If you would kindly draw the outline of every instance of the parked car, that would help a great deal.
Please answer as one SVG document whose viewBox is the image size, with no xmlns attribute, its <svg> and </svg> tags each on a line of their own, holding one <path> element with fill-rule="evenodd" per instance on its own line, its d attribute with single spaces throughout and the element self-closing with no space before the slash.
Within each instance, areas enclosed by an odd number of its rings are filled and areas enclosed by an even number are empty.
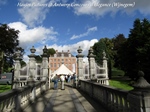
<svg viewBox="0 0 150 112">
<path fill-rule="evenodd" d="M 13 76 L 13 74 L 11 73 L 4 73 L 0 75 L 1 76 L 0 79 L 0 84 L 12 84 Z"/>
</svg>

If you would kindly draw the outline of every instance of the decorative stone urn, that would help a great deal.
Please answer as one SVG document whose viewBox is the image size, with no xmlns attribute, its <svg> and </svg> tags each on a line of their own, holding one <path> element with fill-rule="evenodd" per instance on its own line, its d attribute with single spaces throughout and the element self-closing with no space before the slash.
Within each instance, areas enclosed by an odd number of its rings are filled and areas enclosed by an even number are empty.
<svg viewBox="0 0 150 112">
<path fill-rule="evenodd" d="M 97 77 L 96 79 L 95 74 L 92 74 L 91 82 L 92 81 L 93 82 L 97 82 Z"/>
<path fill-rule="evenodd" d="M 128 99 L 130 106 L 130 110 L 128 111 L 133 112 L 150 112 L 150 84 L 146 81 L 144 77 L 144 73 L 143 71 L 139 71 L 138 74 L 139 78 L 138 79 L 133 86 L 134 88 L 133 90 L 129 91 L 127 98 L 127 101 Z"/>
</svg>

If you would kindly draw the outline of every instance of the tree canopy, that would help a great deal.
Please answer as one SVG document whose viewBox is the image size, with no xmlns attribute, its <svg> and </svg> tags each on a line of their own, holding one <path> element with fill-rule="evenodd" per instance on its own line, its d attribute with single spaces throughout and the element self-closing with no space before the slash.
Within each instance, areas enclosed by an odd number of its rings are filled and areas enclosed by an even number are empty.
<svg viewBox="0 0 150 112">
<path fill-rule="evenodd" d="M 48 57 L 55 54 L 55 52 L 54 48 L 48 48 L 47 51 L 47 55 Z M 42 57 L 39 55 L 38 54 L 35 58 L 37 63 L 38 61 L 39 63 L 42 62 Z"/>
<path fill-rule="evenodd" d="M 112 59 L 113 59 L 113 50 L 112 49 L 114 45 L 113 46 L 112 39 L 106 38 L 101 38 L 98 42 L 93 45 L 94 54 L 96 55 L 95 59 L 98 64 L 103 64 L 101 62 L 103 57 L 102 56 L 103 51 L 105 51 L 107 56 L 107 58 Z"/>
<path fill-rule="evenodd" d="M 16 48 L 19 44 L 18 36 L 19 32 L 19 31 L 9 27 L 7 24 L 1 24 L 0 27 L 0 69 L 1 67 L 0 72 L 3 72 L 3 67 L 5 63 L 7 66 L 11 66 L 12 64 L 13 53 L 14 53 Z"/>
<path fill-rule="evenodd" d="M 95 60 L 99 66 L 100 65 L 102 64 L 102 57 L 103 59 L 102 55 L 103 51 L 106 51 L 106 45 L 101 38 L 98 42 L 93 45 L 93 52 L 94 50 L 93 54 L 95 55 Z"/>
<path fill-rule="evenodd" d="M 54 48 L 48 48 L 48 51 L 47 52 L 48 56 L 54 55 L 56 52 Z"/>
<path fill-rule="evenodd" d="M 149 67 L 150 63 L 150 23 L 147 19 L 143 19 L 142 22 L 140 19 L 136 19 L 134 22 L 133 27 L 130 31 L 129 37 L 128 37 L 126 42 L 122 45 L 118 52 L 119 54 L 121 68 L 132 78 L 134 79 L 137 78 L 137 72 L 140 70 L 142 70 L 145 74 L 146 79 L 148 79 L 150 71 Z"/>
<path fill-rule="evenodd" d="M 113 49 L 113 57 L 114 63 L 114 67 L 120 68 L 120 57 L 118 51 L 119 53 L 119 50 L 122 46 L 126 40 L 125 36 L 123 34 L 120 34 L 116 35 L 113 39 L 112 37 L 113 46 L 114 44 L 112 51 Z"/>
<path fill-rule="evenodd" d="M 6 54 L 14 53 L 14 49 L 19 45 L 19 42 L 18 37 L 19 31 L 9 27 L 7 24 L 1 24 L 0 27 L 0 50 L 4 52 Z"/>
<path fill-rule="evenodd" d="M 102 52 L 105 51 L 108 59 L 108 67 L 109 65 L 109 63 L 118 68 L 119 68 L 125 71 L 125 74 L 132 78 L 133 79 L 137 79 L 138 75 L 138 71 L 141 70 L 145 73 L 145 77 L 150 83 L 150 74 L 149 76 L 150 71 L 149 67 L 150 63 L 150 23 L 147 19 L 139 20 L 141 19 L 136 19 L 133 24 L 133 28 L 130 29 L 130 32 L 127 38 L 122 34 L 119 34 L 113 38 L 112 39 L 108 38 L 102 38 L 96 43 L 95 43 L 93 47 L 94 53 L 96 56 L 95 58 L 96 62 L 100 64 L 102 56 Z M 111 66 L 109 67 L 110 69 L 111 67 Z M 113 64 L 114 62 L 114 65 Z"/>
<path fill-rule="evenodd" d="M 106 38 L 101 38 L 98 42 L 93 45 L 94 56 L 95 55 L 96 56 L 95 59 L 98 65 L 102 65 L 102 60 L 103 62 L 102 58 L 103 60 L 103 54 L 102 56 L 103 52 L 104 51 L 105 51 L 107 59 L 108 59 L 108 70 L 109 74 L 108 72 L 109 78 L 111 78 L 111 71 L 112 63 L 114 63 L 113 60 L 113 49 L 112 51 L 113 46 L 112 39 Z"/>
</svg>

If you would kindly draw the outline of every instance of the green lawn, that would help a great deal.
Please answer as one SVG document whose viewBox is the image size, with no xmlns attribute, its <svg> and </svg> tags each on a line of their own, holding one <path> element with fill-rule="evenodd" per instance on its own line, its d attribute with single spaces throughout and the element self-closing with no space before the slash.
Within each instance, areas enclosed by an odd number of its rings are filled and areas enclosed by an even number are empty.
<svg viewBox="0 0 150 112">
<path fill-rule="evenodd" d="M 130 78 L 125 78 L 124 75 L 125 74 L 124 71 L 120 70 L 116 68 L 113 68 L 112 71 L 112 78 L 113 79 L 109 80 L 110 87 L 111 86 L 125 90 L 132 90 L 133 88 L 133 87 L 129 85 L 131 81 L 131 80 L 128 79 Z"/>
<path fill-rule="evenodd" d="M 111 86 L 125 90 L 132 90 L 133 88 L 133 87 L 129 85 L 130 81 L 125 81 L 113 80 L 109 80 L 109 82 L 110 86 Z"/>
<path fill-rule="evenodd" d="M 11 89 L 11 85 L 0 85 L 0 93 L 7 91 Z"/>
</svg>

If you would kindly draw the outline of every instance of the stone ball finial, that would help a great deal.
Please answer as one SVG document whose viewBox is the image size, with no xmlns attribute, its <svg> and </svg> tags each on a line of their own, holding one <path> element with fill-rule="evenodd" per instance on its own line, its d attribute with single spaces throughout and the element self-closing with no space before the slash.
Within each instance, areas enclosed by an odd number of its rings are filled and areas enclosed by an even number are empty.
<svg viewBox="0 0 150 112">
<path fill-rule="evenodd" d="M 104 50 L 103 53 L 102 53 L 104 58 L 106 58 L 106 54 Z"/>
<path fill-rule="evenodd" d="M 81 46 L 79 46 L 78 50 L 77 50 L 79 54 L 83 52 L 82 51 Z"/>
<path fill-rule="evenodd" d="M 77 58 L 82 57 L 83 59 L 84 55 L 82 53 L 83 49 L 82 51 L 81 46 L 79 46 L 78 50 L 77 48 L 78 55 L 76 56 Z"/>
<path fill-rule="evenodd" d="M 139 71 L 138 74 L 139 77 L 144 77 L 144 72 L 143 71 Z"/>
<path fill-rule="evenodd" d="M 145 80 L 144 76 L 144 72 L 143 71 L 139 71 L 138 74 L 139 78 L 138 79 L 133 85 L 134 88 L 143 89 L 149 88 L 148 89 L 150 88 L 150 84 Z"/>
<path fill-rule="evenodd" d="M 88 58 L 92 57 L 96 57 L 95 56 L 93 53 L 93 47 L 91 46 L 88 52 L 88 57 L 87 55 Z"/>
<path fill-rule="evenodd" d="M 90 53 L 93 53 L 93 50 L 92 45 L 89 50 Z"/>
<path fill-rule="evenodd" d="M 32 48 L 30 50 L 32 54 L 34 54 L 36 50 L 33 45 Z"/>
<path fill-rule="evenodd" d="M 18 50 L 15 52 L 16 58 L 16 59 L 20 59 L 21 53 L 22 52 Z"/>
<path fill-rule="evenodd" d="M 46 44 L 43 50 L 43 54 L 47 54 L 47 49 Z"/>
</svg>

